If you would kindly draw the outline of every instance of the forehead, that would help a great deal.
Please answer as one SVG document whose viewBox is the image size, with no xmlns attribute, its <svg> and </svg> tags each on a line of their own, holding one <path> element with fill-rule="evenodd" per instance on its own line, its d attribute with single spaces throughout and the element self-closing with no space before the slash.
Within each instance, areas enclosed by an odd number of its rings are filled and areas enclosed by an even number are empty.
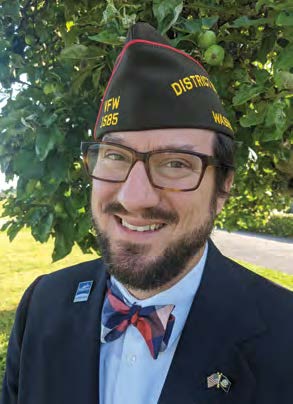
<svg viewBox="0 0 293 404">
<path fill-rule="evenodd" d="M 110 141 L 128 146 L 142 152 L 152 150 L 167 148 L 185 149 L 200 152 L 204 154 L 212 154 L 213 148 L 213 143 L 215 135 L 214 131 L 203 129 L 196 129 L 184 128 L 180 129 L 176 128 L 170 129 L 159 129 L 140 131 L 132 131 L 116 132 L 105 134 L 103 138 L 104 141 Z"/>
</svg>

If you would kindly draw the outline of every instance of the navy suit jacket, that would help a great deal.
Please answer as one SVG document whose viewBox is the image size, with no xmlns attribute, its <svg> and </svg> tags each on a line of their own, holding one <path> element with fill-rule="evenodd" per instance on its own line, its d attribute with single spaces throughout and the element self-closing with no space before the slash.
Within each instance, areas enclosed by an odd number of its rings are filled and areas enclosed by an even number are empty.
<svg viewBox="0 0 293 404">
<path fill-rule="evenodd" d="M 170 368 L 158 404 L 289 404 L 293 402 L 293 293 L 247 270 L 221 255 L 211 241 L 206 264 L 201 283 L 193 303 Z M 2 404 L 99 404 L 99 358 L 100 314 L 105 293 L 107 274 L 102 260 L 93 260 L 38 278 L 26 291 L 19 305 L 9 344 L 6 371 L 3 386 Z M 207 389 L 207 377 L 217 371 L 222 372 L 232 383 L 229 393 L 215 387 Z M 72 303 L 79 281 L 95 280 L 88 302 Z"/>
</svg>

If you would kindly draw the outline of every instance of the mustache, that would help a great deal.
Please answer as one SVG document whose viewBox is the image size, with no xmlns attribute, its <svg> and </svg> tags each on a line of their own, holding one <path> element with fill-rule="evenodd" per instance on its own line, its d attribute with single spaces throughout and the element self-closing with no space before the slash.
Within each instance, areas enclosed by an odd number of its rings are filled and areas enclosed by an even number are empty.
<svg viewBox="0 0 293 404">
<path fill-rule="evenodd" d="M 164 210 L 160 208 L 151 207 L 153 208 L 147 208 L 142 211 L 140 215 L 143 219 L 153 220 L 157 220 L 162 221 L 167 224 L 177 224 L 179 221 L 179 217 L 177 213 Z M 111 214 L 115 215 L 116 214 L 122 214 L 126 216 L 130 214 L 119 202 L 112 202 L 104 206 L 103 213 Z"/>
</svg>

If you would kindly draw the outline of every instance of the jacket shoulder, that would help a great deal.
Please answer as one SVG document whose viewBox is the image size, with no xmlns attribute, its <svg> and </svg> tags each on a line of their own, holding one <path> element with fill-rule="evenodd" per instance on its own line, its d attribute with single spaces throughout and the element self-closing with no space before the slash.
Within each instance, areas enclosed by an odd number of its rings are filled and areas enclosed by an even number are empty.
<svg viewBox="0 0 293 404">
<path fill-rule="evenodd" d="M 92 275 L 93 276 L 99 274 L 99 269 L 103 268 L 104 264 L 102 259 L 98 258 L 80 263 L 67 267 L 61 269 L 50 273 L 45 275 L 46 278 L 51 281 L 60 281 L 63 279 L 71 279 L 78 278 L 82 275 L 88 276 Z"/>
<path fill-rule="evenodd" d="M 93 280 L 95 284 L 103 283 L 105 280 L 106 273 L 104 264 L 102 259 L 95 259 L 93 260 L 84 262 L 68 267 L 59 270 L 42 276 L 37 284 L 33 294 L 33 302 L 37 298 L 44 301 L 48 300 L 57 302 L 61 296 L 74 295 L 77 287 L 80 282 Z"/>
</svg>

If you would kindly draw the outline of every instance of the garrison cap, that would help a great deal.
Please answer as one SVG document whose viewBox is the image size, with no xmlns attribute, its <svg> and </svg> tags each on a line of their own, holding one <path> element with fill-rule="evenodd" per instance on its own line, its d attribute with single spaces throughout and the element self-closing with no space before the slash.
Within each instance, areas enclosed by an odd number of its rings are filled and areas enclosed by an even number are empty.
<svg viewBox="0 0 293 404">
<path fill-rule="evenodd" d="M 173 47 L 149 24 L 140 22 L 132 26 L 129 31 L 123 48 L 116 61 L 110 78 L 101 102 L 93 137 L 98 138 L 109 132 L 173 128 L 193 128 L 208 129 L 220 132 L 232 138 L 234 137 L 233 130 L 224 110 L 221 101 L 213 84 L 210 80 L 206 71 L 200 63 L 189 55 Z"/>
</svg>

